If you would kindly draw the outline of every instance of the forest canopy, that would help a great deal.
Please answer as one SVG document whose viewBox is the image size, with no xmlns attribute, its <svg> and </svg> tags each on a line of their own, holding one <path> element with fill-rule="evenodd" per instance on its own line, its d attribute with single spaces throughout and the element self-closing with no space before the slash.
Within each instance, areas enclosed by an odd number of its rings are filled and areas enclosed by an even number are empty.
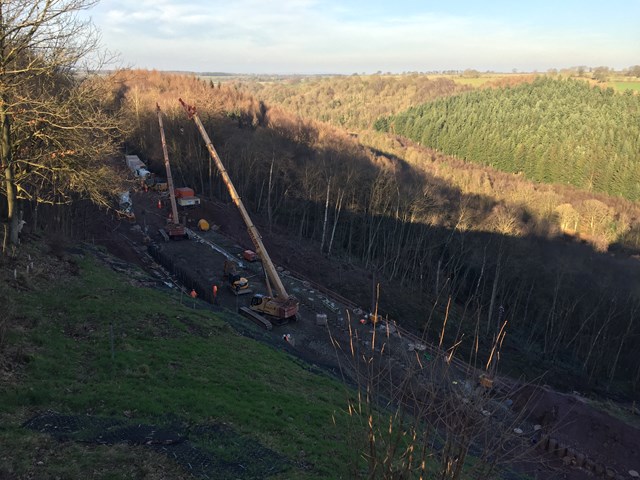
<svg viewBox="0 0 640 480">
<path fill-rule="evenodd" d="M 379 119 L 375 125 L 376 129 L 395 133 L 457 157 L 507 172 L 524 174 L 528 178 L 539 182 L 569 184 L 588 191 L 601 192 L 634 200 L 640 200 L 640 185 L 637 180 L 640 173 L 640 95 L 617 94 L 613 90 L 590 86 L 587 82 L 573 79 L 563 80 L 540 77 L 532 83 L 525 83 L 510 88 L 477 90 L 454 96 L 439 99 L 411 108 L 400 114 Z"/>
</svg>

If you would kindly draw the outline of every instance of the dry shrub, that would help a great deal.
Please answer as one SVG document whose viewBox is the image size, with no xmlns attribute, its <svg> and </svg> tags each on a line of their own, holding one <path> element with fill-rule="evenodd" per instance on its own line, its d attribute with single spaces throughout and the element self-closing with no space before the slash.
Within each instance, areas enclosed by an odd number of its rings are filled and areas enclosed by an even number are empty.
<svg viewBox="0 0 640 480">
<path fill-rule="evenodd" d="M 513 393 L 510 386 L 498 382 L 495 375 L 500 346 L 504 337 L 504 327 L 499 333 L 486 365 L 478 370 L 456 358 L 459 341 L 447 350 L 442 343 L 437 347 L 412 337 L 408 338 L 390 322 L 379 322 L 374 328 L 357 326 L 349 329 L 349 340 L 342 343 L 334 336 L 334 344 L 340 353 L 346 353 L 350 361 L 342 370 L 357 386 L 357 395 L 349 399 L 347 409 L 351 424 L 349 442 L 355 453 L 348 473 L 350 478 L 406 479 L 411 478 L 439 478 L 443 480 L 457 480 L 461 478 L 488 479 L 496 477 L 497 470 L 527 455 L 532 449 L 531 437 L 532 429 L 524 426 L 524 409 L 518 413 L 511 408 L 512 402 L 509 398 Z"/>
</svg>

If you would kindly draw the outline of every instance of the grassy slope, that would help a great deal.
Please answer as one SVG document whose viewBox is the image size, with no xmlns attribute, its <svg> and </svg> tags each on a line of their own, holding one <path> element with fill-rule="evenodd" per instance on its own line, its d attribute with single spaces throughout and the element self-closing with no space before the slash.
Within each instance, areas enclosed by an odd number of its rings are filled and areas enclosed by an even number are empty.
<svg viewBox="0 0 640 480">
<path fill-rule="evenodd" d="M 0 401 L 0 452 L 12 451 L 10 459 L 0 454 L 5 469 L 20 478 L 61 476 L 65 478 L 116 478 L 132 475 L 168 475 L 173 478 L 180 471 L 166 459 L 148 459 L 156 455 L 143 448 L 83 446 L 66 442 L 60 448 L 50 438 L 21 429 L 19 425 L 35 413 L 50 409 L 65 413 L 105 415 L 124 418 L 124 412 L 141 422 L 161 424 L 161 416 L 172 415 L 189 424 L 225 422 L 269 448 L 286 456 L 292 463 L 312 468 L 292 468 L 279 478 L 338 478 L 339 466 L 346 464 L 344 430 L 332 422 L 334 417 L 341 423 L 345 394 L 341 384 L 325 376 L 310 372 L 286 354 L 237 335 L 223 319 L 223 315 L 181 305 L 178 297 L 128 284 L 126 279 L 86 258 L 80 260 L 81 274 L 71 280 L 16 294 L 21 307 L 20 327 L 10 332 L 7 348 L 20 358 L 28 360 L 19 379 L 4 386 Z M 109 333 L 111 321 L 114 332 L 115 361 L 111 360 Z"/>
</svg>

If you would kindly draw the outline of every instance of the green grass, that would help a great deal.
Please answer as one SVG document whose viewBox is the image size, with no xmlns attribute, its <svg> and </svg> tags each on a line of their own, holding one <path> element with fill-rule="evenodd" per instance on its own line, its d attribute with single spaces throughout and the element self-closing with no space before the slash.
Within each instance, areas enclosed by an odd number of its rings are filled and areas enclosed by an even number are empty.
<svg viewBox="0 0 640 480">
<path fill-rule="evenodd" d="M 629 90 L 640 92 L 640 81 L 614 81 L 612 82 L 608 82 L 608 85 L 612 86 L 616 91 L 623 92 Z"/>
<path fill-rule="evenodd" d="M 38 471 L 29 443 L 50 445 L 52 441 L 18 427 L 32 415 L 48 409 L 63 413 L 105 415 L 125 418 L 125 412 L 140 422 L 153 423 L 170 414 L 189 424 L 224 423 L 288 458 L 294 466 L 279 478 L 341 478 L 341 466 L 347 463 L 344 409 L 346 399 L 345 386 L 327 376 L 310 372 L 288 355 L 236 334 L 223 317 L 206 310 L 194 310 L 180 304 L 178 297 L 128 284 L 125 279 L 87 259 L 80 261 L 81 275 L 63 285 L 17 294 L 26 328 L 10 332 L 9 347 L 26 361 L 19 380 L 5 387 L 0 397 L 0 452 L 11 446 L 10 472 L 19 477 L 27 477 Z M 67 446 L 54 453 L 61 457 L 54 476 L 81 477 L 95 468 L 108 471 L 101 478 L 128 476 L 131 462 L 124 461 L 122 456 L 135 455 L 120 446 L 95 448 Z M 308 469 L 296 468 L 296 464 L 311 465 Z M 94 452 L 85 461 L 86 448 Z M 113 334 L 113 360 L 111 348 L 111 330 Z"/>
<path fill-rule="evenodd" d="M 3 290 L 19 308 L 19 315 L 14 317 L 4 351 L 0 347 L 0 360 L 9 359 L 15 374 L 0 387 L 0 478 L 84 478 L 107 479 L 130 478 L 192 478 L 187 471 L 167 456 L 142 446 L 81 443 L 96 437 L 103 425 L 68 434 L 69 440 L 63 442 L 20 426 L 27 420 L 45 411 L 119 421 L 127 425 L 153 425 L 186 434 L 193 445 L 214 453 L 219 462 L 246 462 L 253 454 L 257 460 L 248 463 L 244 478 L 263 478 L 263 465 L 280 472 L 270 479 L 330 479 L 353 478 L 355 469 L 366 473 L 364 457 L 368 416 L 346 417 L 347 400 L 357 395 L 338 381 L 277 349 L 239 335 L 231 326 L 239 319 L 233 314 L 193 308 L 191 300 L 182 305 L 180 296 L 164 291 L 138 287 L 128 277 L 112 272 L 88 257 L 79 261 L 80 275 L 53 283 L 25 281 L 26 290 Z M 379 442 L 383 447 L 389 412 L 380 411 Z M 200 433 L 201 426 L 212 426 L 213 435 Z M 429 469 L 435 471 L 440 462 L 435 455 Z"/>
</svg>

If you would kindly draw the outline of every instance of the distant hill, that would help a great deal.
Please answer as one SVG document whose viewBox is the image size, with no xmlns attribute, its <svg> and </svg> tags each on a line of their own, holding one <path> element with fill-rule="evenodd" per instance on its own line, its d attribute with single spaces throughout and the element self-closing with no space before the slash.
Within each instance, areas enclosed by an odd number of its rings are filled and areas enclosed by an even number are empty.
<svg viewBox="0 0 640 480">
<path fill-rule="evenodd" d="M 506 172 L 521 173 L 530 179 L 541 182 L 569 184 L 588 191 L 597 191 L 634 200 L 640 200 L 640 96 L 630 94 L 617 94 L 613 90 L 590 86 L 587 82 L 572 79 L 562 80 L 540 77 L 532 83 L 525 83 L 509 88 L 476 90 L 459 95 L 439 99 L 411 108 L 400 114 L 379 119 L 375 125 L 378 130 L 393 132 L 425 145 L 472 162 L 490 166 Z"/>
<path fill-rule="evenodd" d="M 294 78 L 283 81 L 268 83 L 247 82 L 242 84 L 243 88 L 249 91 L 259 99 L 271 104 L 277 104 L 302 117 L 330 123 L 336 126 L 351 129 L 370 129 L 379 117 L 398 113 L 412 106 L 443 97 L 470 90 L 470 86 L 457 83 L 452 78 L 432 77 L 417 75 L 380 75 L 314 78 Z"/>
</svg>

